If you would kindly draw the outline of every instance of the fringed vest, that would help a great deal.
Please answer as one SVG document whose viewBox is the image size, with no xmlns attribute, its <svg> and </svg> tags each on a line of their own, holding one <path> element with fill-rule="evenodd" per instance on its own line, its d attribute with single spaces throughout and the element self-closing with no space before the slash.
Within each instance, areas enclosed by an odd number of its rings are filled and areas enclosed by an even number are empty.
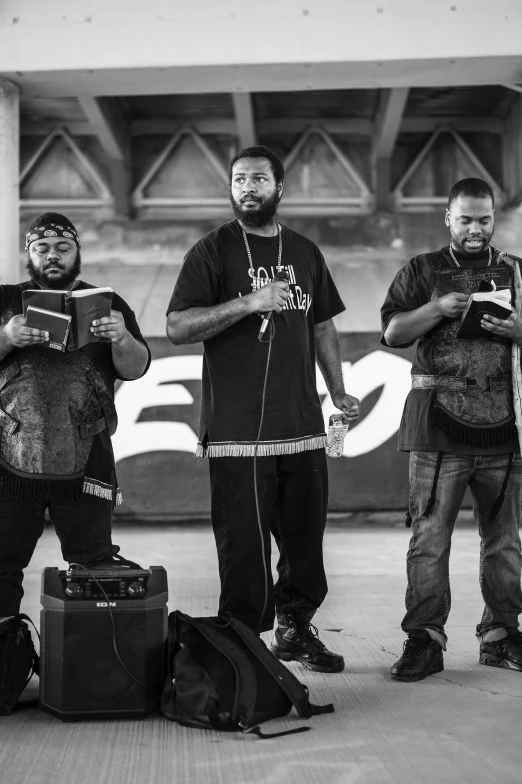
<svg viewBox="0 0 522 784">
<path fill-rule="evenodd" d="M 456 339 L 460 323 L 459 319 L 444 318 L 427 336 L 432 340 L 433 387 L 436 391 L 432 411 L 433 423 L 451 438 L 475 448 L 499 446 L 516 436 L 511 370 L 511 341 L 493 335 L 471 340 Z M 497 288 L 510 288 L 514 299 L 513 269 L 502 260 L 498 251 L 493 249 L 492 266 L 478 270 L 450 267 L 441 251 L 426 255 L 434 270 L 434 282 L 432 300 L 453 292 L 470 295 L 476 291 L 481 280 L 494 280 Z"/>
<path fill-rule="evenodd" d="M 95 435 L 108 428 L 110 436 L 116 431 L 117 415 L 107 381 L 95 364 L 95 353 L 98 349 L 98 344 L 91 344 L 82 349 L 64 353 L 39 345 L 13 349 L 0 363 L 0 488 L 15 498 L 48 502 L 75 500 L 82 496 L 84 481 L 84 471 Z M 13 303 L 2 315 L 0 322 L 3 326 L 15 315 L 22 312 L 21 291 L 27 286 L 21 285 Z"/>
</svg>

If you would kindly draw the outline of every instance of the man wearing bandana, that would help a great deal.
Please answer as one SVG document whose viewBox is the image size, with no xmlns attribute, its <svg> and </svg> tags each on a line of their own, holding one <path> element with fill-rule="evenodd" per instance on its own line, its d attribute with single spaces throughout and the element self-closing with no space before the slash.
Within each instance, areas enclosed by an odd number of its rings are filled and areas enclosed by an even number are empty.
<svg viewBox="0 0 522 784">
<path fill-rule="evenodd" d="M 23 573 L 43 531 L 46 507 L 59 537 L 64 560 L 87 565 L 112 562 L 118 548 L 111 544 L 112 510 L 121 498 L 117 485 L 111 439 L 117 423 L 114 401 L 114 383 L 117 378 L 127 380 L 138 378 L 145 373 L 150 363 L 150 353 L 130 308 L 116 293 L 113 297 L 111 315 L 92 322 L 91 330 L 95 335 L 108 338 L 110 342 L 92 342 L 77 350 L 62 352 L 45 347 L 49 334 L 26 326 L 22 308 L 22 292 L 29 289 L 79 290 L 94 287 L 78 279 L 81 267 L 80 241 L 74 225 L 63 215 L 48 212 L 33 220 L 26 235 L 27 269 L 32 279 L 19 284 L 0 286 L 0 618 L 18 614 L 23 593 Z"/>
<path fill-rule="evenodd" d="M 277 155 L 262 145 L 239 151 L 229 167 L 230 199 L 236 217 L 201 239 L 187 254 L 169 306 L 167 333 L 173 344 L 204 342 L 203 382 L 198 456 L 210 458 L 211 513 L 218 554 L 221 583 L 220 613 L 229 612 L 257 632 L 272 629 L 276 611 L 278 623 L 271 649 L 281 660 L 298 660 L 309 669 L 336 673 L 344 668 L 343 656 L 326 649 L 311 621 L 327 592 L 322 550 L 328 493 L 324 422 L 316 386 L 315 363 L 317 359 L 335 405 L 350 423 L 357 420 L 358 401 L 344 391 L 338 337 L 332 318 L 345 309 L 319 250 L 313 242 L 277 222 L 276 215 L 284 184 L 284 168 Z M 274 537 L 280 553 L 277 584 L 273 586 L 270 568 L 270 532 Z M 260 334 L 261 314 L 274 312 L 264 336 Z"/>
<path fill-rule="evenodd" d="M 382 309 L 383 344 L 402 349 L 418 341 L 412 369 L 412 388 L 406 401 L 399 434 L 399 450 L 410 452 L 410 502 L 407 520 L 413 531 L 407 558 L 406 614 L 401 625 L 408 636 L 402 657 L 391 668 L 392 679 L 415 682 L 442 670 L 447 638 L 444 627 L 450 611 L 449 561 L 452 531 L 466 488 L 470 486 L 481 543 L 479 580 L 485 607 L 476 629 L 481 664 L 522 671 L 522 636 L 517 619 L 522 611 L 520 526 L 522 513 L 522 464 L 520 453 L 522 377 L 520 367 L 522 288 L 519 259 L 490 246 L 494 226 L 494 194 L 488 183 L 470 177 L 457 183 L 450 191 L 446 216 L 451 242 L 441 250 L 415 257 L 396 274 Z M 471 294 L 493 282 L 497 289 L 510 290 L 513 313 L 505 320 L 486 313 L 482 317 L 478 338 L 462 339 L 458 335 L 461 318 Z"/>
</svg>

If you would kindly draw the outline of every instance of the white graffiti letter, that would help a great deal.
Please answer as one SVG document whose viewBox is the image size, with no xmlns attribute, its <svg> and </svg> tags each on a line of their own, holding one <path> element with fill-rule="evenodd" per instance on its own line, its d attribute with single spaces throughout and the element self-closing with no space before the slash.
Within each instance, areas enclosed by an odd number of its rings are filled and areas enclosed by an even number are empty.
<svg viewBox="0 0 522 784">
<path fill-rule="evenodd" d="M 182 384 L 174 384 L 170 382 L 181 380 L 200 380 L 202 375 L 202 355 L 176 355 L 154 360 L 145 376 L 134 381 L 123 382 L 117 391 L 115 401 L 120 425 L 112 439 L 116 462 L 130 456 L 152 451 L 177 451 L 196 452 L 197 436 L 189 425 L 181 422 L 167 421 L 137 422 L 141 412 L 146 407 L 168 405 L 189 405 L 193 403 L 193 397 Z"/>
<path fill-rule="evenodd" d="M 348 431 L 345 441 L 343 457 L 355 457 L 370 452 L 385 443 L 398 430 L 405 400 L 411 384 L 410 372 L 412 364 L 407 360 L 394 354 L 378 350 L 366 355 L 354 364 L 343 362 L 343 371 L 346 391 L 362 400 L 373 391 L 383 386 L 382 392 L 374 408 L 356 428 Z M 328 425 L 329 416 L 337 411 L 328 393 L 322 406 L 326 429 Z M 327 393 L 326 383 L 318 371 L 318 390 L 321 395 Z"/>
</svg>

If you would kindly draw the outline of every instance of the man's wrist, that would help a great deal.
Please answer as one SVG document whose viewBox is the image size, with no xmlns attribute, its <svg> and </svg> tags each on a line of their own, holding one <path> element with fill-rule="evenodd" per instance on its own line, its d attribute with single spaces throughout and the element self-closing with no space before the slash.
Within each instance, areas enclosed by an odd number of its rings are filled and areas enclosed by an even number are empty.
<svg viewBox="0 0 522 784">
<path fill-rule="evenodd" d="M 115 340 L 111 339 L 111 344 L 119 348 L 125 348 L 126 346 L 131 344 L 132 338 L 131 334 L 126 330 L 123 335 L 119 338 Z"/>
<path fill-rule="evenodd" d="M 6 326 L 0 328 L 0 346 L 5 348 L 10 347 L 15 347 L 11 340 L 8 332 Z"/>
<path fill-rule="evenodd" d="M 430 303 L 433 309 L 434 316 L 435 316 L 441 320 L 445 317 L 445 314 L 441 304 L 441 298 L 434 298 Z"/>
<path fill-rule="evenodd" d="M 251 314 L 256 312 L 255 303 L 253 305 L 253 296 L 254 292 L 238 297 L 237 300 L 241 309 L 247 314 Z"/>
</svg>

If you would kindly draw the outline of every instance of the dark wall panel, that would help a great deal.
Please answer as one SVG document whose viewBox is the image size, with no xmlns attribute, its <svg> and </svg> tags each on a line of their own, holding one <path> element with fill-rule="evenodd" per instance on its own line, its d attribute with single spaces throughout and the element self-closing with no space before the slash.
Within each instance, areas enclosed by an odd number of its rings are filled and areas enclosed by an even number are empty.
<svg viewBox="0 0 522 784">
<path fill-rule="evenodd" d="M 207 517 L 210 512 L 207 460 L 195 459 L 187 449 L 176 449 L 176 440 L 170 441 L 167 449 L 151 450 L 151 431 L 139 426 L 149 423 L 159 425 L 159 439 L 171 423 L 186 425 L 197 434 L 200 402 L 200 382 L 198 378 L 183 378 L 174 366 L 182 366 L 185 358 L 196 364 L 202 352 L 202 345 L 175 347 L 165 338 L 153 338 L 149 342 L 155 361 L 171 357 L 180 359 L 179 363 L 166 363 L 174 372 L 155 376 L 154 364 L 148 385 L 133 388 L 130 381 L 128 403 L 124 402 L 123 389 L 119 388 L 116 397 L 120 418 L 119 436 L 127 430 L 134 454 L 121 458 L 117 464 L 118 477 L 124 496 L 124 504 L 118 512 L 138 518 L 182 518 Z M 341 333 L 342 360 L 345 364 L 346 389 L 358 395 L 358 389 L 367 388 L 368 393 L 362 396 L 361 421 L 353 430 L 352 440 L 356 438 L 358 427 L 365 437 L 357 440 L 356 455 L 329 460 L 330 490 L 330 511 L 401 509 L 406 507 L 408 495 L 408 456 L 396 452 L 396 425 L 400 419 L 412 352 L 383 348 L 379 343 L 379 333 Z M 178 396 L 172 404 L 163 404 L 170 394 L 164 388 L 170 384 L 178 384 Z M 134 424 L 130 420 L 126 405 L 134 406 Z M 318 383 L 320 398 L 324 400 L 324 388 Z M 181 402 L 184 396 L 193 403 Z M 116 455 L 120 448 L 115 438 Z M 197 375 L 191 370 L 187 376 Z"/>
</svg>

